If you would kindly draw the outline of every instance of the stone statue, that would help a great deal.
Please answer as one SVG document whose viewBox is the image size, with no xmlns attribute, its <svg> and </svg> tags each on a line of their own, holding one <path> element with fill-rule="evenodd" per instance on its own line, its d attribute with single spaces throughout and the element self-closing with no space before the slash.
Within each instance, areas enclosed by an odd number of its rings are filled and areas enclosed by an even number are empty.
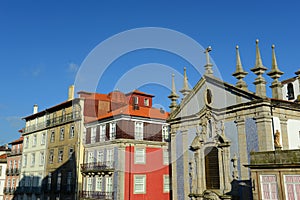
<svg viewBox="0 0 300 200">
<path fill-rule="evenodd" d="M 276 130 L 274 137 L 274 144 L 275 148 L 281 148 L 282 147 L 280 143 L 280 134 L 279 130 Z"/>
</svg>

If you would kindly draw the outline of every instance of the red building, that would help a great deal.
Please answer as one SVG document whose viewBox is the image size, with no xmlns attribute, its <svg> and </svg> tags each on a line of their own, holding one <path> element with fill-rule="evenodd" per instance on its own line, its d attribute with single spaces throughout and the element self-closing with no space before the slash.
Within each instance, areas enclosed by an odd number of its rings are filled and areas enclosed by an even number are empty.
<svg viewBox="0 0 300 200">
<path fill-rule="evenodd" d="M 23 144 L 23 137 L 20 137 L 20 138 L 10 143 L 11 147 L 11 151 L 7 156 L 7 163 L 6 176 L 4 192 L 4 198 L 5 200 L 9 200 L 13 199 L 14 195 L 18 192 L 17 189 L 20 178 L 21 160 L 22 156 Z"/>
<path fill-rule="evenodd" d="M 85 150 L 84 161 L 81 167 L 81 172 L 84 176 L 83 181 L 83 192 L 80 199 L 118 199 L 127 200 L 158 199 L 162 200 L 170 198 L 169 158 L 168 149 L 168 125 L 165 121 L 169 114 L 163 110 L 152 107 L 152 99 L 154 96 L 136 90 L 130 93 L 126 94 L 119 91 L 112 92 L 107 95 L 82 92 L 79 93 L 80 97 L 85 99 L 85 126 L 86 130 L 83 137 Z"/>
</svg>

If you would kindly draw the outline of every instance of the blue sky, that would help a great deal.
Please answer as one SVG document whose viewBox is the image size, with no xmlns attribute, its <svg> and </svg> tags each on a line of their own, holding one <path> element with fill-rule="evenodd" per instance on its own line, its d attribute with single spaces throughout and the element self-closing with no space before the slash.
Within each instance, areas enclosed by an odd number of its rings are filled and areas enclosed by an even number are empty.
<svg viewBox="0 0 300 200">
<path fill-rule="evenodd" d="M 114 35 L 127 30 L 144 27 L 161 27 L 177 31 L 188 36 L 196 41 L 204 47 L 211 45 L 213 49 L 211 55 L 224 80 L 235 85 L 236 79 L 230 75 L 235 71 L 235 44 L 239 45 L 244 69 L 250 73 L 246 78 L 249 88 L 253 91 L 252 83 L 255 77 L 249 69 L 253 67 L 255 62 L 255 39 L 259 39 L 262 58 L 264 64 L 267 68 L 271 68 L 271 44 L 275 44 L 279 68 L 285 73 L 280 80 L 294 76 L 294 72 L 298 70 L 300 65 L 299 57 L 300 39 L 300 4 L 296 1 L 229 1 L 152 1 L 0 1 L 0 62 L 1 70 L 0 77 L 2 93 L 0 103 L 0 145 L 9 142 L 19 137 L 18 130 L 25 126 L 21 118 L 32 113 L 32 106 L 38 103 L 40 111 L 66 100 L 68 86 L 74 83 L 77 71 L 87 56 L 98 44 Z M 135 66 L 151 63 L 161 63 L 179 71 L 186 65 L 190 83 L 193 86 L 200 78 L 195 69 L 203 66 L 191 66 L 186 60 L 179 58 L 171 53 L 155 50 L 147 49 L 130 53 L 122 56 L 109 67 L 98 86 L 98 92 L 107 92 L 116 88 L 115 84 L 122 75 Z M 156 95 L 154 104 L 167 109 L 169 101 L 165 98 L 169 93 L 169 88 L 158 84 L 139 85 L 135 87 Z M 182 83 L 178 82 L 176 87 L 181 88 Z M 170 79 L 170 74 L 166 74 L 165 79 Z M 268 85 L 271 80 L 267 77 Z M 144 77 L 135 77 L 140 80 Z"/>
</svg>

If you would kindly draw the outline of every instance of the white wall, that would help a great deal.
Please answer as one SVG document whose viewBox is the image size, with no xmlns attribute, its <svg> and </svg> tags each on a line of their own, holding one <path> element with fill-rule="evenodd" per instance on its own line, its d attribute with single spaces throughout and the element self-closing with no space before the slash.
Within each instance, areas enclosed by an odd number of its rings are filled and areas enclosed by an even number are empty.
<svg viewBox="0 0 300 200">
<path fill-rule="evenodd" d="M 291 101 L 293 101 L 296 100 L 298 95 L 300 94 L 299 83 L 298 79 L 296 79 L 291 83 L 293 84 L 295 99 Z M 283 98 L 284 100 L 288 100 L 287 93 L 288 95 L 287 89 L 287 85 L 289 84 L 285 84 L 284 86 L 283 84 L 282 90 Z"/>
<path fill-rule="evenodd" d="M 4 193 L 3 192 L 5 182 L 6 172 L 6 168 L 7 164 L 5 163 L 0 163 L 0 168 L 3 168 L 1 169 L 0 184 L 0 200 L 4 199 L 3 198 Z"/>
<path fill-rule="evenodd" d="M 300 147 L 300 120 L 296 120 L 290 119 L 287 121 L 288 137 L 289 145 L 289 149 L 299 149 Z"/>
</svg>

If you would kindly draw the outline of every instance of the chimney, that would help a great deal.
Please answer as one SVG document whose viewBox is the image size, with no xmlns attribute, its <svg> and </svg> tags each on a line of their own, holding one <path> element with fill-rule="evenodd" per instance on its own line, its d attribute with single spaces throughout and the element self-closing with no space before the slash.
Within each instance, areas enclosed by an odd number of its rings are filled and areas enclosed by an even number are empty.
<svg viewBox="0 0 300 200">
<path fill-rule="evenodd" d="M 68 96 L 68 100 L 70 100 L 74 99 L 74 85 L 71 85 L 69 88 Z"/>
<path fill-rule="evenodd" d="M 33 114 L 36 114 L 38 111 L 38 105 L 36 103 L 33 107 Z"/>
</svg>

